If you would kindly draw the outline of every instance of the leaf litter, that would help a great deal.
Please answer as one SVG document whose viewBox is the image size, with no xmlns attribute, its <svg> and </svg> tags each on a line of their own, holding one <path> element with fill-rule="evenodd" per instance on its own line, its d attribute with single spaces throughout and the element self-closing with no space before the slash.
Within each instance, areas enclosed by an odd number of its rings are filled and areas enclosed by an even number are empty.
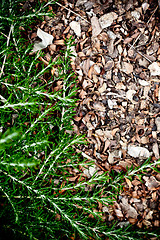
<svg viewBox="0 0 160 240">
<path fill-rule="evenodd" d="M 74 57 L 72 59 L 72 67 L 77 76 L 77 84 L 79 88 L 77 94 L 79 99 L 76 110 L 77 113 L 73 122 L 73 131 L 77 134 L 85 134 L 89 144 L 82 147 L 81 151 L 83 156 L 89 160 L 94 160 L 95 164 L 94 166 L 86 168 L 81 167 L 84 177 L 90 178 L 95 174 L 100 175 L 106 171 L 127 172 L 128 167 L 140 168 L 149 157 L 152 167 L 159 160 L 160 132 L 160 44 L 160 29 L 158 13 L 158 9 L 156 3 L 149 0 L 144 3 L 140 3 L 140 1 L 104 1 L 66 0 L 62 3 L 67 8 L 72 10 L 72 13 L 61 6 L 57 7 L 57 12 L 55 18 L 46 18 L 38 29 L 37 35 L 42 39 L 42 43 L 35 43 L 33 50 L 34 52 L 45 48 L 46 57 L 43 59 L 48 62 L 51 57 L 56 60 L 58 51 L 64 47 L 64 39 L 73 35 L 75 39 Z M 144 226 L 149 227 L 160 227 L 160 174 L 148 164 L 145 171 L 141 170 L 143 174 L 141 179 L 140 170 L 130 178 L 125 177 L 120 195 L 115 201 L 113 206 L 108 207 L 102 206 L 101 209 L 104 214 L 104 220 L 110 222 L 117 220 L 119 225 L 134 224 L 140 228 Z M 62 89 L 62 82 L 55 87 L 56 91 Z M 70 181 L 77 179 L 74 171 L 73 177 Z M 160 171 L 160 164 L 156 167 Z M 54 76 L 56 68 L 52 73 Z M 33 40 L 36 39 L 33 35 Z"/>
</svg>

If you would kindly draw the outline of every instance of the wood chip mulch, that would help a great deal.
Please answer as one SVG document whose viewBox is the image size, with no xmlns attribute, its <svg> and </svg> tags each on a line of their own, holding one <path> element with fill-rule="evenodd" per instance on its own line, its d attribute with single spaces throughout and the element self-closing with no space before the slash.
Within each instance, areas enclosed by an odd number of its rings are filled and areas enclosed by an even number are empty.
<svg viewBox="0 0 160 240">
<path fill-rule="evenodd" d="M 66 0 L 58 2 L 61 5 L 50 6 L 50 8 L 55 14 L 55 18 L 50 18 L 46 17 L 40 28 L 49 33 L 54 37 L 53 44 L 49 46 L 46 52 L 45 61 L 49 61 L 51 56 L 56 59 L 58 55 L 58 51 L 64 47 L 64 39 L 73 36 L 75 39 L 75 46 L 71 48 L 75 56 L 72 59 L 72 67 L 77 76 L 77 84 L 79 88 L 77 93 L 79 99 L 73 124 L 75 134 L 85 134 L 89 143 L 81 149 L 83 156 L 95 160 L 95 167 L 91 167 L 83 170 L 85 178 L 91 178 L 94 173 L 101 174 L 106 171 L 113 169 L 118 172 L 127 171 L 127 167 L 134 167 L 143 166 L 144 162 L 150 157 L 150 163 L 153 167 L 160 158 L 160 153 L 159 149 L 160 143 L 160 22 L 159 18 L 160 12 L 157 1 L 119 0 L 100 1 L 86 0 Z M 131 180 L 124 178 L 123 187 L 122 191 L 114 205 L 110 207 L 101 207 L 106 221 L 118 220 L 120 226 L 125 226 L 129 223 L 134 224 L 141 228 L 144 226 L 149 227 L 160 227 L 160 172 L 149 167 L 142 171 L 143 174 L 141 179 L 138 171 L 133 175 Z M 34 41 L 36 30 L 32 32 L 31 39 Z M 59 81 L 55 90 L 61 89 L 61 83 Z M 156 167 L 160 170 L 160 164 Z"/>
</svg>

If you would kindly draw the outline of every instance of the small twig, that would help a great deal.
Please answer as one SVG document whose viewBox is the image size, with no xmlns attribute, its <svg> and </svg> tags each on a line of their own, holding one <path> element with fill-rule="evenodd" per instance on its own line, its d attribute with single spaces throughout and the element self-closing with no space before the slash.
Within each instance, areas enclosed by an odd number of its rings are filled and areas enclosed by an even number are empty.
<svg viewBox="0 0 160 240">
<path fill-rule="evenodd" d="M 44 59 L 41 57 L 38 58 L 42 61 L 42 62 L 48 66 L 49 64 L 49 62 L 48 62 Z"/>
<path fill-rule="evenodd" d="M 149 62 L 152 63 L 152 61 L 139 51 L 135 48 L 137 47 L 135 47 L 129 43 L 127 43 L 128 47 L 129 45 L 131 49 L 132 48 L 139 54 L 143 57 Z M 125 41 L 123 40 L 125 39 L 121 38 L 122 41 Z"/>
<path fill-rule="evenodd" d="M 1 70 L 0 77 L 0 79 L 4 71 L 5 61 L 6 63 L 7 53 L 4 57 L 4 58 Z M 11 25 L 9 33 L 7 39 L 7 48 L 9 45 L 9 43 L 12 30 L 13 26 L 14 25 Z"/>
<path fill-rule="evenodd" d="M 90 156 L 83 152 L 81 152 L 81 153 L 83 157 L 93 161 L 95 162 L 95 159 L 91 158 Z"/>
<path fill-rule="evenodd" d="M 147 26 L 151 20 L 152 16 L 154 15 L 158 8 L 158 4 L 157 6 L 153 12 L 151 16 L 147 22 Z"/>
<path fill-rule="evenodd" d="M 76 13 L 70 9 L 57 2 L 55 2 L 56 4 L 65 9 L 68 11 L 72 12 L 73 14 L 79 17 L 85 21 L 90 24 L 90 22 L 80 15 Z"/>
<path fill-rule="evenodd" d="M 139 54 L 143 57 L 148 61 L 151 63 L 152 63 L 152 61 L 140 52 L 132 45 L 128 43 L 128 45 L 132 48 Z"/>
<path fill-rule="evenodd" d="M 134 46 L 140 38 L 144 33 L 147 26 L 151 20 L 156 11 L 157 11 L 158 7 L 158 5 L 153 12 L 151 16 L 148 21 L 147 20 L 146 26 L 143 30 L 138 36 L 135 41 L 131 46 L 130 49 L 134 47 Z"/>
</svg>

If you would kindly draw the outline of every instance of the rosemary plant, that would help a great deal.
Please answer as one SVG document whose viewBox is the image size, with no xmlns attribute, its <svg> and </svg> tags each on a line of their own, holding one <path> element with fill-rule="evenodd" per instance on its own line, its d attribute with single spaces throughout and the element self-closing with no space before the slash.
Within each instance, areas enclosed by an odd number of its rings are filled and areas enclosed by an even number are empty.
<svg viewBox="0 0 160 240">
<path fill-rule="evenodd" d="M 0 228 L 1 234 L 0 239 L 5 239 L 10 236 L 15 239 L 87 239 L 105 239 L 105 236 L 110 239 L 136 239 L 137 232 L 131 231 L 127 229 L 116 229 L 114 225 L 110 227 L 103 222 L 102 213 L 96 211 L 98 202 L 104 206 L 112 203 L 120 190 L 120 183 L 123 176 L 119 175 L 113 179 L 110 175 L 105 173 L 101 175 L 94 174 L 91 179 L 88 180 L 83 177 L 82 167 L 86 167 L 93 164 L 83 159 L 80 154 L 76 153 L 73 147 L 79 148 L 79 144 L 85 144 L 83 136 L 79 136 L 71 135 L 70 133 L 76 100 L 76 80 L 70 66 L 72 39 L 66 40 L 66 48 L 61 57 L 55 63 L 51 60 L 47 66 L 43 65 L 39 60 L 43 53 L 38 53 L 35 55 L 28 55 L 33 47 L 22 36 L 22 26 L 23 31 L 38 19 L 50 14 L 46 8 L 53 1 L 43 4 L 36 1 L 30 10 L 22 10 L 24 1 L 8 1 L 2 0 L 0 8 L 0 17 L 1 21 L 0 26 L 1 55 L 0 62 L 0 112 L 1 116 L 0 129 L 0 155 L 1 159 L 0 166 Z M 52 91 L 52 87 L 56 84 L 57 80 L 63 81 L 63 89 L 57 92 Z M 53 77 L 50 73 L 51 69 L 58 66 L 58 77 Z M 74 173 L 78 178 L 73 182 L 70 180 Z M 47 82 L 42 80 L 48 75 Z M 143 236 L 143 232 L 139 232 L 139 236 Z M 104 192 L 101 195 L 102 187 Z"/>
</svg>

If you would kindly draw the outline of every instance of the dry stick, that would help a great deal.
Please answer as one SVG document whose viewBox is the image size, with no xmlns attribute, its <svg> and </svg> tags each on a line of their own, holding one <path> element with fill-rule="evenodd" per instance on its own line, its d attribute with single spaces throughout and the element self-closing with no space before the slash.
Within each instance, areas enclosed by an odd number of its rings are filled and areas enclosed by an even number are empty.
<svg viewBox="0 0 160 240">
<path fill-rule="evenodd" d="M 132 48 L 139 54 L 143 57 L 148 61 L 151 63 L 153 62 L 139 51 L 132 45 L 128 43 L 128 44 L 130 47 L 131 48 Z"/>
<path fill-rule="evenodd" d="M 72 13 L 81 18 L 85 21 L 90 24 L 90 22 L 80 15 L 76 13 L 70 9 L 69 9 L 61 4 L 57 2 L 55 2 L 55 3 L 68 11 L 72 12 Z"/>
<path fill-rule="evenodd" d="M 134 47 L 134 46 L 139 39 L 144 33 L 145 30 L 147 26 L 151 20 L 151 19 L 157 10 L 158 8 L 158 6 L 157 6 L 149 19 L 146 24 L 146 26 L 143 30 L 138 36 L 135 41 L 131 46 L 129 50 Z"/>
<path fill-rule="evenodd" d="M 6 60 L 7 54 L 4 56 L 3 64 L 1 70 L 0 77 L 0 79 L 4 71 L 4 68 Z M 9 45 L 9 43 L 12 30 L 13 26 L 14 25 L 11 25 L 8 37 L 7 38 L 7 48 Z"/>
</svg>

